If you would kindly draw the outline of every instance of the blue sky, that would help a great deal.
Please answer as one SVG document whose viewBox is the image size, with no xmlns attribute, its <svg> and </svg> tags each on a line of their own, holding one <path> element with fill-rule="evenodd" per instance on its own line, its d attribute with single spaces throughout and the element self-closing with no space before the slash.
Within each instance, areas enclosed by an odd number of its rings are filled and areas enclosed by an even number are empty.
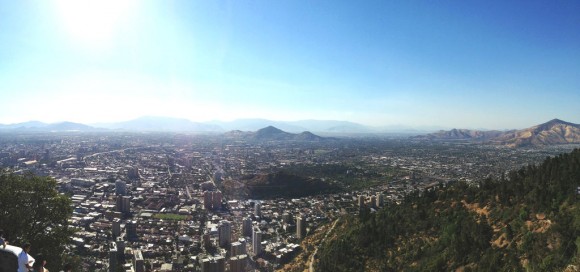
<svg viewBox="0 0 580 272">
<path fill-rule="evenodd" d="M 321 119 L 346 120 L 374 126 L 396 125 L 502 129 L 526 127 L 557 118 L 580 124 L 580 1 L 239 1 L 8 1 L 0 0 L 0 124 L 36 120 L 48 122 L 71 121 L 84 123 L 122 121 L 145 115 L 181 117 L 197 121 L 261 118 L 280 120 Z"/>
</svg>

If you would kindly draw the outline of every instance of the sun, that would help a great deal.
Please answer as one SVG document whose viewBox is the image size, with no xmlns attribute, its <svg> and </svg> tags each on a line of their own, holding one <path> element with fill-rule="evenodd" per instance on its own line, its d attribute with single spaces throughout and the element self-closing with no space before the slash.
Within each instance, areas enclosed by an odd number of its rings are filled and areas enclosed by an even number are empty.
<svg viewBox="0 0 580 272">
<path fill-rule="evenodd" d="M 56 15 L 63 28 L 73 42 L 77 43 L 84 47 L 91 49 L 100 49 L 107 48 L 113 45 L 116 37 L 120 36 L 120 32 L 127 28 L 124 26 L 135 10 L 137 1 L 131 0 L 123 0 L 119 1 L 111 0 L 59 0 L 54 2 L 56 10 Z"/>
</svg>

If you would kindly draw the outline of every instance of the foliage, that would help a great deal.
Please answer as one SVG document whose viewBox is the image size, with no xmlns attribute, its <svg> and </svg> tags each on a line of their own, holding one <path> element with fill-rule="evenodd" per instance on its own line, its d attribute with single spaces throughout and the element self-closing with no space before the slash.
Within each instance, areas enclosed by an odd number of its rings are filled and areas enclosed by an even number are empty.
<svg viewBox="0 0 580 272">
<path fill-rule="evenodd" d="M 284 171 L 279 171 L 274 173 L 268 174 L 249 176 L 242 180 L 246 188 L 248 189 L 250 198 L 260 199 L 281 197 L 286 198 L 295 198 L 323 193 L 334 192 L 337 187 L 319 179 L 290 174 Z"/>
<path fill-rule="evenodd" d="M 153 215 L 154 218 L 166 220 L 174 220 L 178 221 L 187 220 L 189 216 L 185 215 L 174 214 L 168 213 L 170 214 L 157 214 Z"/>
<path fill-rule="evenodd" d="M 9 242 L 16 246 L 21 246 L 26 242 L 31 242 L 31 256 L 41 253 L 47 258 L 47 266 L 50 271 L 57 271 L 61 269 L 63 253 L 73 233 L 72 229 L 68 227 L 68 220 L 72 214 L 71 200 L 67 196 L 59 194 L 56 189 L 56 182 L 53 178 L 36 176 L 30 173 L 19 175 L 2 170 L 0 174 L 0 229 L 3 229 Z"/>
<path fill-rule="evenodd" d="M 320 260 L 317 267 L 317 271 L 450 271 L 460 268 L 466 271 L 544 271 L 563 270 L 568 264 L 578 262 L 580 239 L 580 201 L 576 193 L 580 178 L 580 150 L 546 159 L 541 165 L 527 167 L 511 172 L 504 178 L 483 180 L 476 186 L 463 183 L 410 194 L 399 205 L 391 204 L 373 214 L 363 209 L 357 217 L 349 217 L 344 231 L 334 239 L 329 239 L 319 250 Z"/>
<path fill-rule="evenodd" d="M 288 165 L 283 167 L 282 171 L 291 174 L 336 182 L 344 190 L 349 191 L 368 188 L 385 182 L 389 180 L 397 174 L 397 170 L 389 166 L 369 164 L 363 166 L 359 165 L 339 164 L 325 164 L 307 165 L 298 164 L 294 165 Z"/>
</svg>

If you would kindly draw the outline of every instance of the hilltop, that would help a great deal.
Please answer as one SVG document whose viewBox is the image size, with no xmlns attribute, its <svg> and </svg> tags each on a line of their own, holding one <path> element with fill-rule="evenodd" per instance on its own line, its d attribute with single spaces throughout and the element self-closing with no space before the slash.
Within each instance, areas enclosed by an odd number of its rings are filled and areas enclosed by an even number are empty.
<svg viewBox="0 0 580 272">
<path fill-rule="evenodd" d="M 234 138 L 238 138 L 247 140 L 268 141 L 321 141 L 330 138 L 321 137 L 312 133 L 308 131 L 305 131 L 301 133 L 290 133 L 279 129 L 273 126 L 268 126 L 258 130 L 254 132 L 245 132 L 236 130 L 223 134 L 227 137 Z"/>
<path fill-rule="evenodd" d="M 580 149 L 576 149 L 572 153 L 546 159 L 542 164 L 523 168 L 499 179 L 484 179 L 473 185 L 461 182 L 447 186 L 441 186 L 409 195 L 399 204 L 392 203 L 375 213 L 363 208 L 358 216 L 344 216 L 329 240 L 319 248 L 319 261 L 316 265 L 316 270 L 323 271 L 562 271 L 578 271 L 580 264 L 579 248 L 580 244 L 580 207 L 577 190 L 580 173 Z"/>
</svg>

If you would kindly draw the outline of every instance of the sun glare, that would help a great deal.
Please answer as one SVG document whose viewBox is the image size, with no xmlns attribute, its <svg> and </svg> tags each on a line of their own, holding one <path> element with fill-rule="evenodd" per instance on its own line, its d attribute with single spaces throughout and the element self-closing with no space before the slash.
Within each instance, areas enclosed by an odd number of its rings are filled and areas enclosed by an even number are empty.
<svg viewBox="0 0 580 272">
<path fill-rule="evenodd" d="M 91 49 L 100 49 L 107 48 L 113 45 L 115 37 L 119 34 L 119 30 L 123 30 L 122 25 L 132 13 L 136 5 L 136 1 L 130 0 L 125 1 L 105 0 L 94 1 L 88 0 L 60 0 L 55 2 L 58 18 L 62 24 L 64 29 L 75 43 L 80 43 L 81 46 Z"/>
</svg>

